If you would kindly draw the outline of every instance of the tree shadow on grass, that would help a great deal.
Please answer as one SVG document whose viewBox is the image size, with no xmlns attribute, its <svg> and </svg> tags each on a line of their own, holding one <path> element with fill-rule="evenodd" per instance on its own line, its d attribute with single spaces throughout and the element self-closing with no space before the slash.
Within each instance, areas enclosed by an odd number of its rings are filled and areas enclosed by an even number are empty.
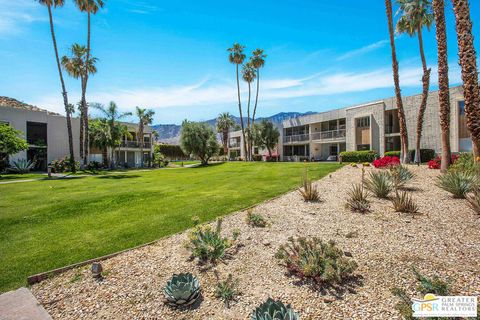
<svg viewBox="0 0 480 320">
<path fill-rule="evenodd" d="M 216 162 L 214 163 L 209 163 L 208 165 L 204 165 L 200 164 L 192 167 L 189 168 L 191 169 L 197 169 L 208 168 L 218 166 L 225 164 L 225 162 Z"/>
<path fill-rule="evenodd" d="M 96 177 L 99 179 L 126 179 L 137 178 L 141 176 L 139 175 L 128 175 L 123 174 L 119 175 L 108 175 Z"/>
</svg>

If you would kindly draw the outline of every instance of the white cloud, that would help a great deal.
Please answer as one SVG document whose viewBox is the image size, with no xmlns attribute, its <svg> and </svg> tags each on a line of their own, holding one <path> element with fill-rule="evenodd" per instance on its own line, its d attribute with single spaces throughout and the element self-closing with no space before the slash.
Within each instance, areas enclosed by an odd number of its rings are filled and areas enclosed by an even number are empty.
<svg viewBox="0 0 480 320">
<path fill-rule="evenodd" d="M 335 59 L 338 61 L 342 61 L 345 60 L 376 50 L 386 45 L 389 41 L 387 40 L 382 40 L 371 44 L 345 53 Z"/>
<path fill-rule="evenodd" d="M 0 0 L 0 36 L 7 36 L 20 33 L 24 30 L 26 24 L 28 24 L 39 21 L 46 21 L 47 17 L 46 10 L 43 15 L 40 13 L 41 7 L 39 3 L 31 0 L 17 0 L 13 1 L 9 0 Z"/>
</svg>

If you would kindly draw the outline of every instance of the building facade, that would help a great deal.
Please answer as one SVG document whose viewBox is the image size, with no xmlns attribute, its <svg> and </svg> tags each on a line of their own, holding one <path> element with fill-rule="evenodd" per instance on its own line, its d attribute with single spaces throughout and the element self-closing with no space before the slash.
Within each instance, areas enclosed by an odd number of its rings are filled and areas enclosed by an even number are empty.
<svg viewBox="0 0 480 320">
<path fill-rule="evenodd" d="M 27 150 L 18 153 L 9 157 L 10 162 L 22 159 L 35 160 L 36 170 L 46 170 L 48 164 L 55 160 L 62 159 L 69 156 L 69 146 L 67 129 L 66 124 L 66 117 L 34 106 L 23 103 L 11 98 L 4 97 L 0 97 L 0 123 L 5 123 L 10 125 L 17 130 L 22 132 L 29 146 Z M 130 123 L 124 123 L 127 127 L 130 133 L 130 137 L 125 137 L 120 146 L 114 150 L 108 149 L 107 154 L 114 155 L 114 159 L 117 164 L 122 166 L 135 167 L 141 166 L 143 158 L 144 164 L 148 164 L 153 155 L 152 130 L 149 126 L 144 129 L 144 145 L 143 156 L 137 138 L 138 125 Z M 72 124 L 73 142 L 75 159 L 79 161 L 80 129 L 80 122 L 78 118 L 72 118 Z M 103 151 L 91 146 L 90 151 L 89 160 L 94 161 L 103 162 Z"/>
<path fill-rule="evenodd" d="M 351 106 L 292 119 L 284 121 L 279 128 L 281 134 L 278 145 L 278 150 L 282 161 L 333 161 L 338 159 L 338 155 L 343 151 L 374 150 L 381 156 L 388 151 L 400 151 L 400 129 L 395 97 L 393 97 L 364 104 Z M 462 152 L 471 150 L 471 139 L 465 124 L 463 88 L 460 86 L 450 88 L 451 113 L 450 122 L 450 140 L 452 152 Z M 432 149 L 439 153 L 441 152 L 440 121 L 440 110 L 437 90 L 429 93 L 423 126 L 421 144 L 421 149 Z M 421 94 L 403 98 L 408 134 L 409 149 L 415 149 L 417 119 L 419 106 L 422 98 Z M 242 135 L 235 132 L 231 136 L 238 140 L 238 144 L 242 144 Z M 240 146 L 238 150 L 243 157 L 243 150 Z"/>
</svg>

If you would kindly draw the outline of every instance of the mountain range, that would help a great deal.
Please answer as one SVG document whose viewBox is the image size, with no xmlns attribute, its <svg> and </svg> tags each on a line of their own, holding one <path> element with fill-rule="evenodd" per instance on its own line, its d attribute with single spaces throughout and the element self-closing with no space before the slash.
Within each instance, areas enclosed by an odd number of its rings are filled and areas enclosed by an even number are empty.
<svg viewBox="0 0 480 320">
<path fill-rule="evenodd" d="M 165 143 L 172 144 L 178 144 L 180 137 L 181 125 L 171 124 L 158 124 L 150 126 L 156 131 L 157 131 L 159 136 L 158 141 Z M 268 117 L 260 117 L 255 120 L 259 122 L 265 119 L 272 122 L 275 126 L 279 126 L 283 121 L 298 117 L 313 114 L 316 112 L 307 112 L 303 113 L 297 112 L 282 112 Z M 216 119 L 211 119 L 203 122 L 215 128 L 216 124 Z M 238 124 L 240 124 L 240 118 L 234 116 L 234 121 Z M 244 118 L 244 123 L 246 123 L 247 118 Z"/>
</svg>

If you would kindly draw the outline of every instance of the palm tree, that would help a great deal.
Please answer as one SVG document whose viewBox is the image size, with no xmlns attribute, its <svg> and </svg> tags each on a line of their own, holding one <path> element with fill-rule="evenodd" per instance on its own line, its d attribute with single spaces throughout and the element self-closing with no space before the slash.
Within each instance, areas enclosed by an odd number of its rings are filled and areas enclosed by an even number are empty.
<svg viewBox="0 0 480 320">
<path fill-rule="evenodd" d="M 451 163 L 450 131 L 450 104 L 449 83 L 448 72 L 449 68 L 448 63 L 447 42 L 446 27 L 444 9 L 444 0 L 433 0 L 433 7 L 436 26 L 436 33 L 438 57 L 438 72 L 439 94 L 440 116 L 440 121 L 442 130 L 441 135 L 442 148 L 441 161 L 441 171 L 445 172 Z"/>
<path fill-rule="evenodd" d="M 459 59 L 459 63 L 461 67 L 464 93 L 465 103 L 465 114 L 467 122 L 467 127 L 472 135 L 472 143 L 475 161 L 480 155 L 480 96 L 478 80 L 478 74 L 472 30 L 472 22 L 470 16 L 470 10 L 468 0 L 453 0 L 453 5 L 456 21 L 456 28 L 458 43 Z"/>
<path fill-rule="evenodd" d="M 236 75 L 237 87 L 238 105 L 240 117 L 240 121 L 243 139 L 243 143 L 245 152 L 247 152 L 246 138 L 244 125 L 240 94 L 239 65 L 242 65 L 246 57 L 242 50 L 246 47 L 238 43 L 234 43 L 232 47 L 227 50 L 229 53 L 229 62 L 236 65 Z"/>
<path fill-rule="evenodd" d="M 224 150 L 224 154 L 227 155 L 228 153 L 228 141 L 230 128 L 234 126 L 235 122 L 232 115 L 228 112 L 224 112 L 219 115 L 216 122 L 217 132 L 222 133 L 222 142 Z"/>
<path fill-rule="evenodd" d="M 422 30 L 425 26 L 429 30 L 434 20 L 430 0 L 397 0 L 397 2 L 400 6 L 398 12 L 401 16 L 397 23 L 397 32 L 402 33 L 406 33 L 411 37 L 417 35 L 419 43 L 420 57 L 421 57 L 423 73 L 422 81 L 423 85 L 422 98 L 419 110 L 417 122 L 417 131 L 415 155 L 415 163 L 421 163 L 420 152 L 420 148 L 423 125 L 429 90 L 430 78 L 431 69 L 427 67 L 424 51 Z"/>
<path fill-rule="evenodd" d="M 397 109 L 400 127 L 401 149 L 401 156 L 402 162 L 407 163 L 409 162 L 408 151 L 408 136 L 405 116 L 401 94 L 400 84 L 399 77 L 399 69 L 396 54 L 394 35 L 393 15 L 392 10 L 392 5 L 391 0 L 385 0 L 387 18 L 390 37 L 390 41 L 392 56 L 392 62 L 393 76 L 395 88 Z"/>
<path fill-rule="evenodd" d="M 142 159 L 141 160 L 141 167 L 145 166 L 144 165 L 143 155 L 144 139 L 144 127 L 149 125 L 151 124 L 153 120 L 153 115 L 156 113 L 152 110 L 150 110 L 139 108 L 137 105 L 136 110 L 136 115 L 139 119 L 138 136 L 137 138 L 139 143 L 141 154 Z"/>
<path fill-rule="evenodd" d="M 103 165 L 106 167 L 108 166 L 108 147 L 111 147 L 112 135 L 111 137 L 112 132 L 109 124 L 107 119 L 96 119 L 92 121 L 92 122 L 89 128 L 90 144 L 91 147 L 96 147 L 102 150 Z"/>
<path fill-rule="evenodd" d="M 91 49 L 91 14 L 96 14 L 100 8 L 104 7 L 104 0 L 74 0 L 74 1 L 81 12 L 86 12 L 88 17 L 87 30 L 87 38 L 86 57 L 86 61 L 90 61 Z M 87 65 L 84 66 L 85 71 L 85 77 L 82 83 L 82 103 L 84 114 L 83 113 L 84 121 L 85 131 L 88 132 L 89 123 L 88 122 L 88 105 L 86 101 L 86 93 L 89 73 L 87 69 Z M 88 136 L 86 134 L 84 144 L 84 163 L 88 163 Z"/>
<path fill-rule="evenodd" d="M 273 124 L 273 123 L 264 119 L 261 123 L 255 136 L 255 140 L 259 147 L 266 148 L 269 154 L 269 158 L 272 159 L 272 151 L 277 145 L 280 134 L 277 128 Z"/>
<path fill-rule="evenodd" d="M 248 93 L 247 116 L 247 138 L 248 140 L 246 153 L 246 157 L 250 162 L 252 159 L 252 132 L 250 122 L 250 115 L 251 93 L 251 84 L 255 79 L 256 75 L 255 70 L 251 62 L 247 62 L 243 67 L 242 72 L 242 77 L 244 81 L 248 83 Z"/>
<path fill-rule="evenodd" d="M 54 8 L 64 6 L 64 0 L 38 0 L 39 4 L 46 6 L 48 10 L 51 34 L 55 55 L 61 86 L 64 105 L 66 116 L 68 138 L 69 144 L 70 162 L 70 166 L 75 173 L 75 162 L 73 142 L 73 137 L 71 119 L 71 115 L 74 110 L 69 102 L 60 61 L 57 45 L 54 27 L 52 13 L 52 5 Z"/>
<path fill-rule="evenodd" d="M 86 74 L 93 74 L 97 72 L 96 64 L 97 58 L 93 57 L 86 59 L 87 49 L 83 46 L 76 43 L 71 46 L 71 56 L 62 56 L 61 63 L 63 67 L 72 78 L 81 79 L 82 89 L 86 78 Z M 85 122 L 88 115 L 85 118 L 85 113 L 89 111 L 85 107 L 87 104 L 82 100 L 79 105 L 80 113 L 80 155 L 83 159 L 83 163 L 86 164 L 85 156 L 86 157 L 88 147 L 85 146 L 85 142 L 87 138 L 88 129 Z M 88 73 L 84 73 L 87 69 Z"/>
<path fill-rule="evenodd" d="M 110 128 L 111 136 L 111 141 L 110 145 L 111 149 L 110 165 L 113 169 L 114 163 L 114 157 L 115 149 L 118 145 L 118 141 L 120 141 L 123 136 L 122 134 L 122 130 L 116 130 L 117 122 L 133 114 L 130 112 L 125 112 L 121 113 L 118 108 L 117 104 L 113 101 L 110 101 L 108 108 L 101 104 L 93 104 L 92 107 L 98 110 L 105 116 Z"/>
<path fill-rule="evenodd" d="M 260 69 L 264 67 L 266 55 L 264 54 L 264 50 L 262 49 L 255 49 L 257 50 L 253 51 L 253 55 L 250 59 L 251 62 L 253 66 L 256 70 L 257 86 L 256 92 L 256 96 L 254 108 L 252 119 L 252 125 L 254 125 L 255 121 L 256 112 L 258 103 L 259 90 L 260 76 Z"/>
</svg>

